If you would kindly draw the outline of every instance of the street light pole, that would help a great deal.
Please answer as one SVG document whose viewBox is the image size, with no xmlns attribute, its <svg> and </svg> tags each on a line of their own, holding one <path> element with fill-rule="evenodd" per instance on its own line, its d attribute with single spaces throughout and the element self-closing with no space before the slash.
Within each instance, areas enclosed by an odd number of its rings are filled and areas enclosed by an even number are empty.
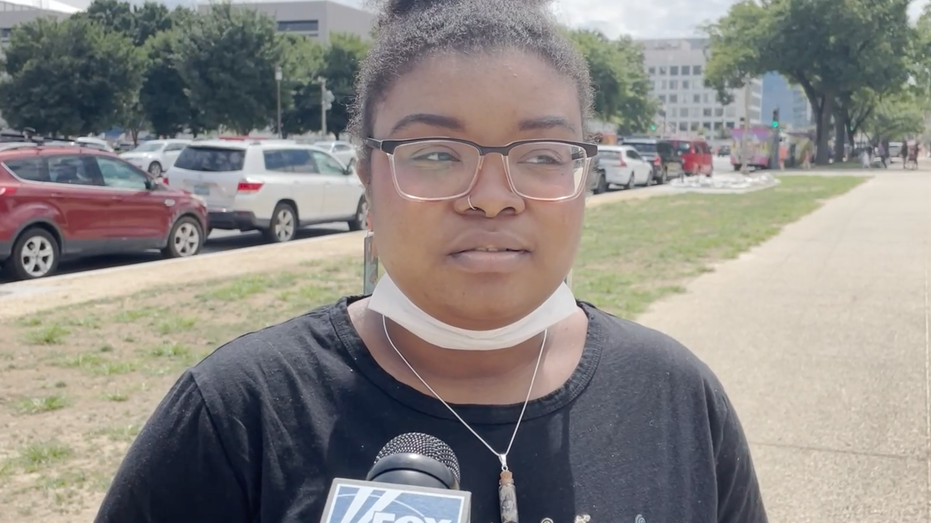
<svg viewBox="0 0 931 523">
<path fill-rule="evenodd" d="M 748 140 L 750 129 L 750 116 L 749 112 L 750 108 L 750 92 L 751 94 L 750 83 L 753 80 L 748 80 L 744 88 L 744 128 L 741 141 L 741 155 L 742 161 L 741 170 L 742 174 L 746 175 L 749 173 Z"/>
<path fill-rule="evenodd" d="M 276 66 L 275 71 L 275 78 L 277 86 L 277 127 L 278 135 L 279 139 L 283 139 L 282 123 L 281 102 L 281 82 L 283 78 L 282 70 L 280 66 Z"/>
<path fill-rule="evenodd" d="M 327 82 L 326 78 L 321 78 L 321 125 L 321 132 L 323 139 L 326 139 L 327 133 L 327 95 L 326 97 L 327 89 Z"/>
</svg>

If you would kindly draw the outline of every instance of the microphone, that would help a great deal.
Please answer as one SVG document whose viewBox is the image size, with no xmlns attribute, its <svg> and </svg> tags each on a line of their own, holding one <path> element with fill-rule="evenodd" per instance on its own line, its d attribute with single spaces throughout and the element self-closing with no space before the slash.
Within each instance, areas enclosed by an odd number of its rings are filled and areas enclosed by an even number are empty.
<svg viewBox="0 0 931 523">
<path fill-rule="evenodd" d="M 322 523 L 470 523 L 470 492 L 459 490 L 460 472 L 458 460 L 451 448 L 438 438 L 423 433 L 406 433 L 393 438 L 381 449 L 364 481 L 340 478 L 333 479 L 323 514 Z"/>
</svg>

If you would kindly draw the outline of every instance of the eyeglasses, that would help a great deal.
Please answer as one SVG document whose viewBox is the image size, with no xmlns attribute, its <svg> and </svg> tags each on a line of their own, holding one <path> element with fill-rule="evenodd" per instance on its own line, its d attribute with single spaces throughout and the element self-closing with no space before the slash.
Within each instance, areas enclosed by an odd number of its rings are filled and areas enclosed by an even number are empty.
<svg viewBox="0 0 931 523">
<path fill-rule="evenodd" d="M 510 188 L 516 194 L 527 199 L 545 201 L 562 201 L 577 197 L 583 189 L 591 158 L 599 152 L 596 144 L 556 140 L 521 140 L 499 147 L 485 147 L 470 141 L 450 138 L 423 138 L 403 140 L 381 140 L 370 138 L 363 140 L 366 146 L 385 152 L 389 157 L 391 171 L 397 192 L 408 199 L 426 201 L 438 201 L 460 198 L 469 193 L 475 184 L 484 159 L 488 154 L 495 153 L 504 156 L 505 172 Z"/>
</svg>

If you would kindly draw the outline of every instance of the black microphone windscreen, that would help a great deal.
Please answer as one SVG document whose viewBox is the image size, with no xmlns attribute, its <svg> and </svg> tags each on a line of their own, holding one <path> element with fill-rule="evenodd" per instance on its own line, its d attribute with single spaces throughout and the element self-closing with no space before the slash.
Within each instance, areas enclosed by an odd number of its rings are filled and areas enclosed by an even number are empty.
<svg viewBox="0 0 931 523">
<path fill-rule="evenodd" d="M 417 454 L 431 458 L 447 466 L 455 477 L 457 482 L 461 480 L 458 460 L 454 452 L 445 442 L 431 435 L 420 433 L 406 433 L 398 436 L 389 441 L 381 450 L 375 459 L 376 463 L 387 456 L 403 453 Z"/>
</svg>

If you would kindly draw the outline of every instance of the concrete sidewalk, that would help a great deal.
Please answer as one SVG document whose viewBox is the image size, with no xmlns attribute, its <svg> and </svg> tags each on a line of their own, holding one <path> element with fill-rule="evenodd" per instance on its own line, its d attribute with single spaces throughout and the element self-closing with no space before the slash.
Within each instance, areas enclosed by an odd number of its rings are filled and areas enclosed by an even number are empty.
<svg viewBox="0 0 931 523">
<path fill-rule="evenodd" d="M 686 293 L 660 302 L 638 320 L 678 338 L 707 362 L 722 380 L 749 435 L 771 522 L 863 523 L 928 522 L 931 484 L 929 393 L 929 345 L 928 267 L 931 256 L 931 172 L 889 170 L 790 226 L 772 240 L 693 282 Z"/>
</svg>

